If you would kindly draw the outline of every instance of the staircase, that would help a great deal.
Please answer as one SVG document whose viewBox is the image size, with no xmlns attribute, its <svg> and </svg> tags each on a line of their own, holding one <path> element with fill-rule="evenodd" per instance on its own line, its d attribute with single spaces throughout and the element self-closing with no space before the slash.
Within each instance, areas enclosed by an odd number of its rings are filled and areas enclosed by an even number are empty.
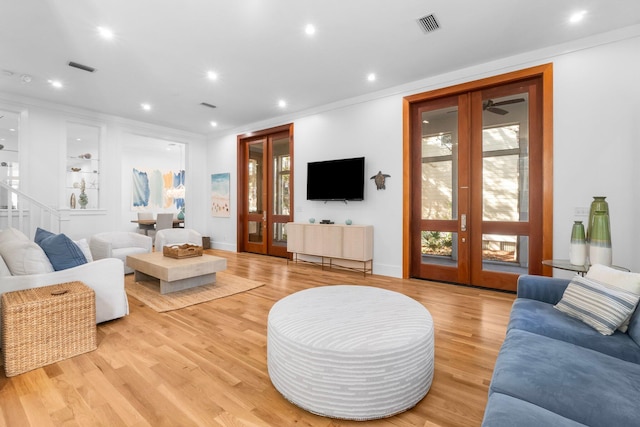
<svg viewBox="0 0 640 427">
<path fill-rule="evenodd" d="M 56 233 L 60 232 L 63 219 L 61 213 L 57 210 L 45 205 L 24 193 L 0 181 L 0 230 L 10 227 L 18 229 L 28 236 L 33 239 L 37 227 Z"/>
</svg>

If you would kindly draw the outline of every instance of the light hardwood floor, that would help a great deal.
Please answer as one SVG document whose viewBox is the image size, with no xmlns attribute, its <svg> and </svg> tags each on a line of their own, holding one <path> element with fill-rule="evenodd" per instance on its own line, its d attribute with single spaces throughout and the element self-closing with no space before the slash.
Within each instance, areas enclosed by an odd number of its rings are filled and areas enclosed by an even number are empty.
<svg viewBox="0 0 640 427">
<path fill-rule="evenodd" d="M 131 313 L 127 317 L 98 325 L 98 350 L 8 379 L 0 373 L 0 425 L 12 426 L 279 426 L 477 426 L 481 423 L 494 363 L 505 333 L 510 308 L 515 296 L 507 293 L 417 280 L 406 280 L 334 270 L 328 271 L 314 265 L 288 263 L 283 259 L 256 255 L 207 250 L 211 254 L 228 258 L 228 272 L 265 282 L 265 286 L 243 293 L 168 313 L 157 313 L 134 298 L 129 299 Z M 433 316 L 435 328 L 435 369 L 432 387 L 426 397 L 411 410 L 387 419 L 364 422 L 333 420 L 308 413 L 287 402 L 270 384 L 266 364 L 266 323 L 269 310 L 276 301 L 296 291 L 326 284 L 364 284 L 401 292 L 421 302 Z"/>
</svg>

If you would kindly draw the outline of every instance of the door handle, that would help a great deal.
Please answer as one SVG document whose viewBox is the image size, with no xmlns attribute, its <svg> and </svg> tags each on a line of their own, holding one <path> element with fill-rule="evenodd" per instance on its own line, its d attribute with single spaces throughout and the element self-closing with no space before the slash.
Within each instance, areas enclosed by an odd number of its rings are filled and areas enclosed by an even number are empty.
<svg viewBox="0 0 640 427">
<path fill-rule="evenodd" d="M 462 232 L 468 231 L 467 230 L 467 216 L 466 214 L 462 214 L 461 217 L 461 223 L 460 227 Z"/>
</svg>

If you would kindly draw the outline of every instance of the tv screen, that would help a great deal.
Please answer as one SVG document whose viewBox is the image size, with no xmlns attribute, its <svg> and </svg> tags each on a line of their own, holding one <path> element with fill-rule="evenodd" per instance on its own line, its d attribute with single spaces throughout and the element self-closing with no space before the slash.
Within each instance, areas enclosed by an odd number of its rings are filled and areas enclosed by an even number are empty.
<svg viewBox="0 0 640 427">
<path fill-rule="evenodd" d="M 307 169 L 307 200 L 320 200 L 324 201 L 333 200 L 341 200 L 360 201 L 364 199 L 364 157 L 315 162 L 309 162 Z"/>
</svg>

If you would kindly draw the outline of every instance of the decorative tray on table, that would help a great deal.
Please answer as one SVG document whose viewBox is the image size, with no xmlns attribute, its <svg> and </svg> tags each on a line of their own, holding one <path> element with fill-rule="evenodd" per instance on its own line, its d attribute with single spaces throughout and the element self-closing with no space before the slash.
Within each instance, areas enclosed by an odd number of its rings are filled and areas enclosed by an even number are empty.
<svg viewBox="0 0 640 427">
<path fill-rule="evenodd" d="M 185 258 L 194 257 L 203 255 L 203 248 L 204 247 L 190 244 L 184 244 L 180 245 L 163 246 L 163 255 L 169 257 L 178 259 Z"/>
</svg>

